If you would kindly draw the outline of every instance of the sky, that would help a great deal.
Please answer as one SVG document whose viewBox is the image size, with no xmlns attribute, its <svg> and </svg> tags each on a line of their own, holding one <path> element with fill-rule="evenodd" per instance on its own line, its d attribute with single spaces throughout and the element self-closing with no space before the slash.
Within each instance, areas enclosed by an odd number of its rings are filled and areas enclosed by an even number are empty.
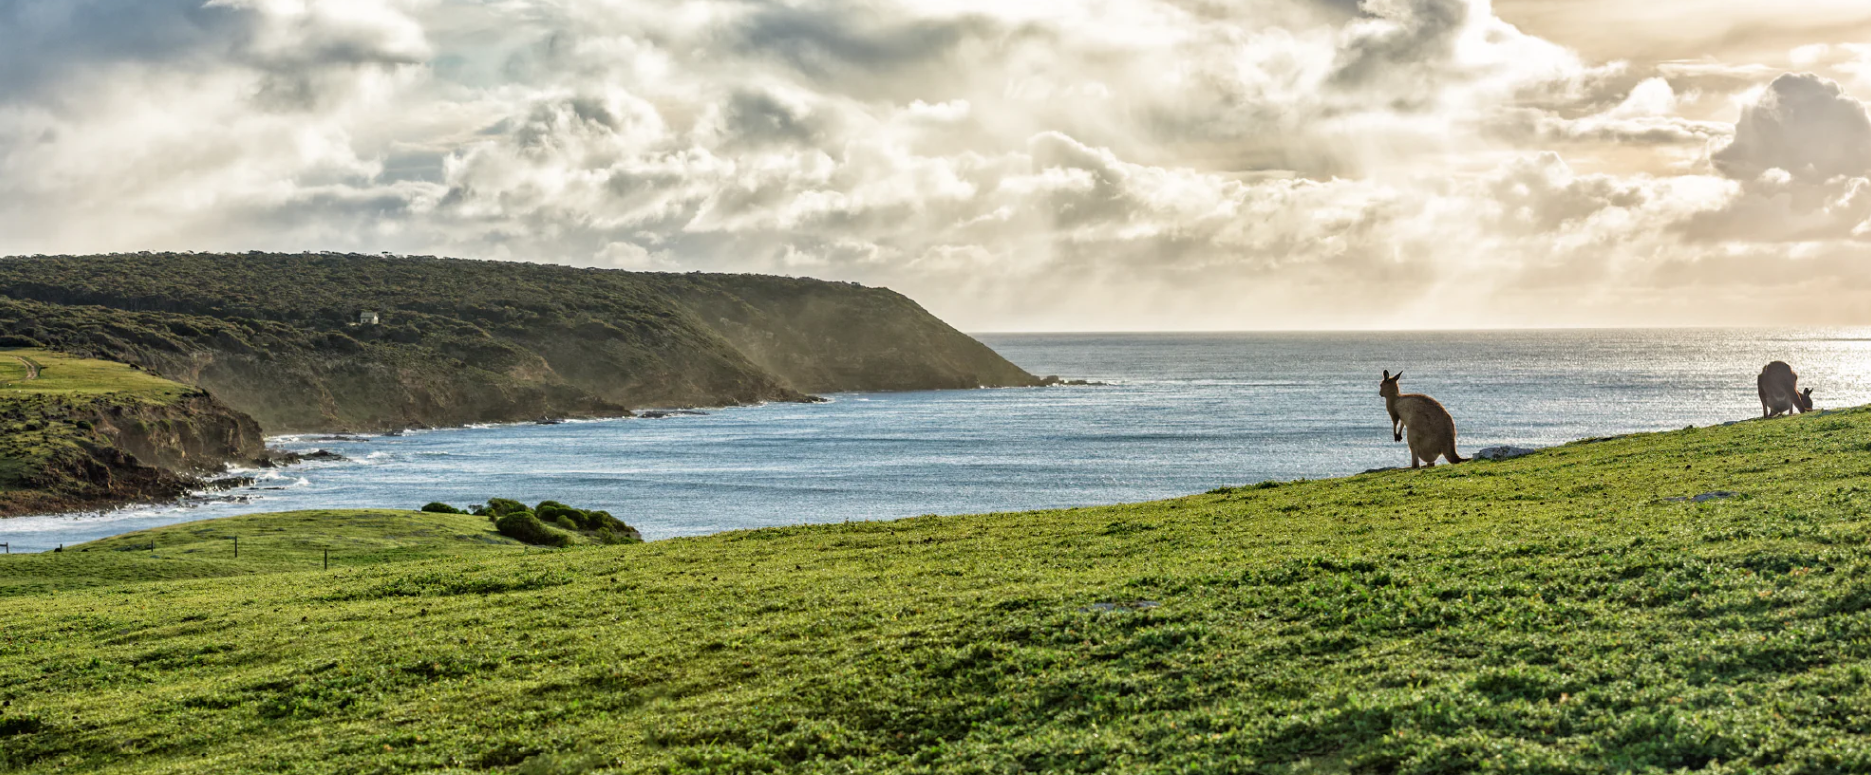
<svg viewBox="0 0 1871 775">
<path fill-rule="evenodd" d="M 389 252 L 650 270 L 778 273 L 890 286 L 966 331 L 1221 330 L 1871 324 L 1871 43 L 1871 7 L 1858 0 L 1080 0 L 939 0 L 793 3 L 678 0 L 0 0 L 0 255 L 196 250 Z"/>
</svg>

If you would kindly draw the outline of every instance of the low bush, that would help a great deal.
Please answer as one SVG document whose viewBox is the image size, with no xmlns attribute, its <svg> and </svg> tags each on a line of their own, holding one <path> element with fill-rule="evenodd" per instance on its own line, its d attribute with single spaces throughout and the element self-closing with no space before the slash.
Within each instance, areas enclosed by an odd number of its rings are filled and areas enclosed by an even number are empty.
<svg viewBox="0 0 1871 775">
<path fill-rule="evenodd" d="M 444 503 L 438 502 L 431 502 L 423 506 L 419 509 L 424 512 L 450 514 L 466 514 L 467 512 Z"/>
<path fill-rule="evenodd" d="M 638 531 L 606 511 L 579 509 L 554 500 L 544 500 L 531 509 L 519 501 L 503 498 L 492 498 L 484 505 L 475 505 L 470 512 L 452 511 L 443 513 L 470 513 L 488 518 L 500 533 L 534 545 L 564 546 L 581 538 L 599 544 L 640 543 L 643 539 Z M 423 507 L 424 512 L 454 508 L 438 502 Z"/>
<path fill-rule="evenodd" d="M 554 521 L 566 516 L 576 523 L 582 515 L 581 511 L 556 501 L 548 500 L 539 503 L 533 510 L 542 520 Z"/>
<path fill-rule="evenodd" d="M 477 515 L 495 517 L 524 512 L 532 512 L 523 504 L 514 500 L 502 498 L 492 498 L 482 507 L 473 512 Z"/>
<path fill-rule="evenodd" d="M 509 513 L 496 518 L 495 523 L 496 530 L 501 534 L 532 545 L 563 547 L 571 545 L 573 541 L 571 535 L 548 526 L 529 510 L 516 513 Z"/>
<path fill-rule="evenodd" d="M 577 509 L 556 501 L 542 501 L 534 510 L 540 518 L 581 532 L 600 543 L 610 544 L 640 542 L 640 533 L 606 511 Z"/>
</svg>

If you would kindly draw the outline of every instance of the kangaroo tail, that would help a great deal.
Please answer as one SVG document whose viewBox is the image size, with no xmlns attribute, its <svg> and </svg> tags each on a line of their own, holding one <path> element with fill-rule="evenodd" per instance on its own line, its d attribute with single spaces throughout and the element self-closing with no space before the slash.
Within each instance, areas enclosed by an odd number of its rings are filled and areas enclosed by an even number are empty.
<svg viewBox="0 0 1871 775">
<path fill-rule="evenodd" d="M 1445 456 L 1451 464 L 1467 462 L 1468 458 L 1464 458 L 1459 456 L 1456 451 L 1455 445 L 1451 444 L 1445 452 Z"/>
</svg>

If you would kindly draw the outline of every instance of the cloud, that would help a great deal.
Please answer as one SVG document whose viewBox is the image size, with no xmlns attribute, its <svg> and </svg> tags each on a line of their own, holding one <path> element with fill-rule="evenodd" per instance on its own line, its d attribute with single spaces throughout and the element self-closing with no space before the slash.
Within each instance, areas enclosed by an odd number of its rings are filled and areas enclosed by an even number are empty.
<svg viewBox="0 0 1871 775">
<path fill-rule="evenodd" d="M 1566 322 L 1616 309 L 1672 309 L 1657 299 L 1687 282 L 1727 283 L 1739 254 L 1776 267 L 1772 245 L 1852 245 L 1867 228 L 1863 107 L 1836 85 L 1809 75 L 1768 80 L 1752 62 L 1597 63 L 1504 20 L 1486 0 L 1101 0 L 1092 8 L 1062 1 L 739 2 L 358 0 L 0 0 L 0 253 L 250 248 L 380 250 L 647 269 L 785 272 L 892 285 L 969 328 L 1217 328 Z M 1806 51 L 1815 69 L 1850 78 L 1854 48 Z M 1739 120 L 1721 106 L 1746 92 Z"/>
<path fill-rule="evenodd" d="M 1810 74 L 1788 74 L 1775 78 L 1755 103 L 1745 108 L 1736 126 L 1733 141 L 1710 156 L 1717 169 L 1734 178 L 1751 179 L 1773 169 L 1783 170 L 1802 181 L 1822 181 L 1836 177 L 1860 175 L 1871 170 L 1871 123 L 1864 104 L 1844 94 L 1838 83 Z"/>
<path fill-rule="evenodd" d="M 1681 144 L 1705 144 L 1712 139 L 1729 137 L 1734 125 L 1721 122 L 1691 119 L 1679 115 L 1678 98 L 1667 79 L 1659 76 L 1639 81 L 1621 102 L 1601 112 L 1569 119 L 1546 109 L 1528 108 L 1504 113 L 1500 131 L 1511 137 L 1572 141 L 1594 141 L 1646 145 Z"/>
</svg>

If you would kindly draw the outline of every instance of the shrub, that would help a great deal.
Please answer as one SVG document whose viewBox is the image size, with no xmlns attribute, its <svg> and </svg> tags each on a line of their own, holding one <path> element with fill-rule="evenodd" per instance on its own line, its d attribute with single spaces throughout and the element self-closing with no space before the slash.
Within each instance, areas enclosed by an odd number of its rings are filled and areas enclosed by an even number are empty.
<svg viewBox="0 0 1871 775">
<path fill-rule="evenodd" d="M 431 502 L 421 507 L 422 512 L 449 514 L 464 514 L 468 512 L 456 508 L 444 503 L 438 502 Z"/>
<path fill-rule="evenodd" d="M 547 500 L 539 503 L 533 510 L 542 520 L 555 521 L 562 517 L 570 517 L 574 523 L 581 521 L 582 512 L 559 502 L 551 500 Z"/>
<path fill-rule="evenodd" d="M 611 544 L 630 543 L 642 543 L 641 533 L 605 511 L 586 512 L 592 522 L 586 529 L 592 532 L 601 543 Z"/>
<path fill-rule="evenodd" d="M 495 522 L 496 529 L 501 534 L 528 544 L 546 546 L 563 547 L 572 544 L 571 536 L 559 530 L 549 527 L 530 511 L 523 511 L 516 513 L 509 513 L 498 517 Z"/>
<path fill-rule="evenodd" d="M 531 510 L 515 500 L 495 498 L 489 500 L 485 507 L 477 507 L 473 513 L 490 517 L 500 532 L 530 543 L 538 543 L 524 537 L 521 533 L 531 534 L 529 528 L 518 527 L 522 523 L 515 521 L 512 533 L 505 525 L 509 516 L 523 515 L 531 519 L 542 528 L 570 542 L 574 536 L 560 531 L 568 531 L 602 544 L 638 543 L 642 541 L 640 533 L 606 511 L 578 509 L 557 501 L 544 500 Z"/>
<path fill-rule="evenodd" d="M 476 515 L 487 516 L 495 518 L 516 513 L 532 513 L 525 505 L 515 500 L 500 498 L 491 498 L 487 504 L 474 512 Z"/>
</svg>

